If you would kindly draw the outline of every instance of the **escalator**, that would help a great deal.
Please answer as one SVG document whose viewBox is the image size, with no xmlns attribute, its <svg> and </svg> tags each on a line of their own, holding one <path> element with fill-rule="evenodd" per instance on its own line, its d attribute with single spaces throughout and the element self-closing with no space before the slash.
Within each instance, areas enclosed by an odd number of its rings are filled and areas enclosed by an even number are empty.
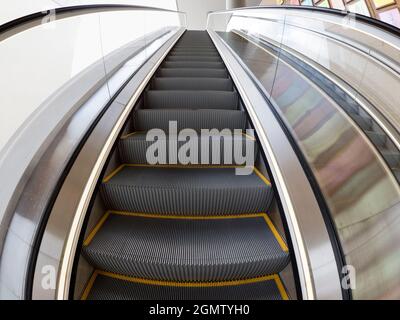
<svg viewBox="0 0 400 320">
<path fill-rule="evenodd" d="M 118 143 L 115 159 L 111 161 L 101 183 L 99 195 L 106 213 L 87 229 L 80 260 L 85 259 L 92 269 L 81 298 L 91 300 L 120 299 L 289 299 L 279 274 L 290 264 L 290 257 L 284 236 L 268 214 L 274 202 L 273 191 L 255 138 L 243 132 L 251 126 L 238 94 L 222 60 L 207 33 L 202 31 L 186 31 L 169 53 L 146 89 Z M 150 164 L 147 152 L 153 143 L 146 138 L 152 129 L 161 129 L 168 134 L 163 138 L 166 146 L 165 153 L 156 155 L 167 160 L 165 164 Z M 249 175 L 238 175 L 235 170 L 244 166 L 236 158 L 223 152 L 225 144 L 242 147 L 242 151 L 254 153 L 256 161 Z M 178 162 L 175 151 L 186 144 L 192 150 L 197 150 L 195 158 L 185 163 Z M 181 129 L 189 129 L 186 136 L 189 142 L 175 139 Z M 209 138 L 199 134 L 203 129 L 217 129 Z M 241 129 L 242 133 L 229 135 L 222 129 Z M 216 139 L 218 148 L 209 147 Z M 204 145 L 204 139 L 212 143 Z"/>
<path fill-rule="evenodd" d="M 0 175 L 3 179 L 0 195 L 0 299 L 55 300 L 229 299 L 292 300 L 357 299 L 399 299 L 400 256 L 392 253 L 398 252 L 400 196 L 400 118 L 397 102 L 400 98 L 399 30 L 367 17 L 334 10 L 290 6 L 242 8 L 208 13 L 206 31 L 187 31 L 185 12 L 139 6 L 99 5 L 64 7 L 30 14 L 0 26 L 0 54 L 4 69 L 3 94 L 0 100 L 4 112 L 0 156 Z"/>
</svg>

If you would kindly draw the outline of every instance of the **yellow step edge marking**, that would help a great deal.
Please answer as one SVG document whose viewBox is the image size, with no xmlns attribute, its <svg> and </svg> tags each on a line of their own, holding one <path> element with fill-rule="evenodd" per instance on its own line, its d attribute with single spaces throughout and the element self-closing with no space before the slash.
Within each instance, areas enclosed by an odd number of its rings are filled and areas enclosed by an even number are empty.
<svg viewBox="0 0 400 320">
<path fill-rule="evenodd" d="M 232 219 L 249 218 L 262 217 L 265 221 L 270 230 L 273 234 L 281 248 L 285 252 L 289 251 L 285 241 L 275 227 L 273 223 L 269 217 L 266 213 L 242 214 L 232 215 L 208 216 L 195 216 L 173 215 L 165 215 L 155 214 L 137 213 L 111 210 L 107 213 L 127 216 L 148 218 L 163 219 L 191 220 L 211 220 Z M 91 241 L 93 237 L 89 240 Z"/>
<path fill-rule="evenodd" d="M 127 139 L 127 138 L 132 136 L 136 134 L 142 132 L 140 131 L 137 131 L 133 132 L 126 134 L 120 137 L 122 138 L 119 139 Z"/>
<path fill-rule="evenodd" d="M 241 214 L 234 215 L 230 215 L 208 216 L 187 216 L 183 215 L 153 214 L 139 213 L 120 211 L 111 210 L 110 213 L 113 214 L 127 216 L 137 217 L 152 218 L 161 219 L 196 220 L 214 220 L 229 219 L 250 218 L 259 217 L 263 217 L 266 215 L 263 213 L 247 214 L 239 215 Z"/>
<path fill-rule="evenodd" d="M 137 283 L 149 285 L 163 286 L 178 287 L 218 287 L 231 286 L 255 283 L 272 280 L 276 280 L 276 275 L 269 275 L 261 277 L 248 279 L 238 280 L 223 281 L 209 282 L 184 282 L 168 281 L 137 278 L 108 272 L 97 270 L 97 274 L 120 280 Z"/>
<path fill-rule="evenodd" d="M 103 225 L 109 216 L 111 212 L 109 211 L 107 211 L 99 221 L 91 232 L 85 240 L 83 244 L 84 246 L 88 246 L 91 242 L 97 233 Z"/>
<path fill-rule="evenodd" d="M 264 218 L 265 221 L 270 230 L 271 231 L 284 252 L 288 252 L 288 248 L 285 242 L 266 213 L 260 213 L 237 215 L 206 216 L 195 216 L 173 215 L 148 214 L 144 213 L 137 213 L 131 212 L 110 210 L 106 212 L 85 240 L 83 244 L 84 246 L 88 246 L 91 242 L 97 233 L 111 214 L 126 216 L 147 218 L 164 219 L 194 220 L 211 220 L 232 219 L 251 218 L 260 217 Z"/>
<path fill-rule="evenodd" d="M 189 164 L 187 165 L 179 164 L 132 164 L 125 164 L 125 166 L 130 167 L 140 167 L 169 168 L 192 168 L 196 169 L 213 168 L 242 168 L 246 166 L 240 165 L 217 165 L 219 164 L 214 165 L 204 164 L 205 165 L 199 164 Z"/>
<path fill-rule="evenodd" d="M 142 167 L 165 168 L 184 168 L 191 169 L 189 168 L 195 169 L 216 168 L 224 169 L 235 168 L 246 168 L 242 165 L 190 165 L 172 164 L 168 164 L 162 165 L 158 164 L 154 165 L 150 164 L 122 164 L 103 179 L 103 183 L 107 183 L 110 180 L 125 167 Z M 256 174 L 263 182 L 269 186 L 271 186 L 270 182 L 256 167 L 252 166 L 251 167 Z"/>
<path fill-rule="evenodd" d="M 109 210 L 103 216 L 96 225 L 84 241 L 83 245 L 88 246 L 91 242 L 97 233 L 101 228 L 110 215 L 113 214 L 125 216 L 140 217 L 147 218 L 170 219 L 193 220 L 210 220 L 227 219 L 250 218 L 259 217 L 263 217 L 267 214 L 261 213 L 250 214 L 238 215 L 232 215 L 210 216 L 195 216 L 173 215 L 147 214 L 148 213 L 136 213 L 123 211 Z"/>
<path fill-rule="evenodd" d="M 179 287 L 220 287 L 240 285 L 250 284 L 267 281 L 274 281 L 281 296 L 282 300 L 289 300 L 288 296 L 281 280 L 278 274 L 269 275 L 255 278 L 239 280 L 224 281 L 208 282 L 181 282 L 169 281 L 155 280 L 131 277 L 104 271 L 95 270 L 90 279 L 82 295 L 81 300 L 87 300 L 90 293 L 96 280 L 98 275 L 100 275 L 123 281 L 138 283 L 148 285 L 160 286 Z"/>
<path fill-rule="evenodd" d="M 277 230 L 272 222 L 268 216 L 269 215 L 263 214 L 264 218 L 271 231 L 284 252 L 288 252 L 288 248 L 285 242 Z"/>
<path fill-rule="evenodd" d="M 98 271 L 96 270 L 95 270 L 92 275 L 81 297 L 81 300 L 87 300 L 88 297 L 96 279 L 98 275 Z"/>
<path fill-rule="evenodd" d="M 164 164 L 166 165 L 158 164 L 122 164 L 103 179 L 103 183 L 105 183 L 109 181 L 110 180 L 125 167 L 144 167 L 165 168 L 193 168 L 197 169 L 212 168 L 220 168 L 224 169 L 231 168 L 241 168 L 245 166 L 231 165 L 192 165 L 170 164 Z"/>
<path fill-rule="evenodd" d="M 253 141 L 256 141 L 255 137 L 248 134 L 244 132 L 242 132 L 242 135 L 249 139 Z"/>
<path fill-rule="evenodd" d="M 122 164 L 113 171 L 103 179 L 103 183 L 106 183 L 107 182 L 119 172 L 127 165 L 123 164 Z"/>
<path fill-rule="evenodd" d="M 146 132 L 144 131 L 136 131 L 134 132 L 128 133 L 122 136 L 121 135 L 121 139 L 126 139 L 136 134 Z M 244 132 L 243 132 L 240 134 L 247 138 L 254 141 L 256 140 L 255 137 L 248 134 Z M 220 136 L 224 138 L 224 135 Z"/>
<path fill-rule="evenodd" d="M 234 285 L 247 284 L 270 280 L 274 280 L 283 300 L 289 300 L 288 296 L 280 279 L 279 275 L 270 275 L 256 278 L 241 280 L 213 282 L 207 282 L 203 283 L 199 282 L 195 282 L 191 283 L 162 281 L 137 278 L 96 270 L 90 279 L 81 299 L 86 300 L 96 279 L 99 274 L 110 277 L 126 281 L 135 282 L 144 284 L 169 286 L 190 287 L 213 287 Z M 175 219 L 191 219 L 196 220 L 240 218 L 264 217 L 267 225 L 284 251 L 289 251 L 285 243 L 271 221 L 267 214 L 263 213 L 240 215 L 207 216 L 172 216 L 137 213 L 118 211 L 108 211 L 100 220 L 84 242 L 85 246 L 89 245 L 92 240 L 110 215 L 111 214 L 152 218 Z"/>
<path fill-rule="evenodd" d="M 255 172 L 260 179 L 266 184 L 269 186 L 271 186 L 271 184 L 269 180 L 255 167 L 253 167 L 254 172 Z"/>
<path fill-rule="evenodd" d="M 274 279 L 278 289 L 280 293 L 283 300 L 289 300 L 289 298 L 284 287 L 279 275 L 277 274 L 276 274 Z"/>
</svg>

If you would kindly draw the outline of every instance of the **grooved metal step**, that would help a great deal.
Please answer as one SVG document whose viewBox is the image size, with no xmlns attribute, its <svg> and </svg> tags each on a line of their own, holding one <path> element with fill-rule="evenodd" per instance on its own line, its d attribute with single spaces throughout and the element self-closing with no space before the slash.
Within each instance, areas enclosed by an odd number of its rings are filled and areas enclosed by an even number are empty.
<svg viewBox="0 0 400 320">
<path fill-rule="evenodd" d="M 238 93 L 231 91 L 212 91 L 190 90 L 171 90 L 167 91 L 163 90 L 150 90 L 146 92 L 145 99 L 145 103 L 148 108 L 155 109 L 164 109 L 168 108 L 179 109 L 228 109 L 235 110 L 238 106 Z"/>
<path fill-rule="evenodd" d="M 218 168 L 210 167 L 194 168 L 186 166 L 174 167 L 123 166 L 112 175 L 106 178 L 101 187 L 102 197 L 108 207 L 112 210 L 169 215 L 216 215 L 243 214 L 267 212 L 273 197 L 271 186 L 253 171 L 250 175 L 237 175 L 235 168 Z"/>
<path fill-rule="evenodd" d="M 209 41 L 208 41 L 199 45 L 199 41 L 196 42 L 198 43 L 194 43 L 195 45 L 188 43 L 185 44 L 181 43 L 178 42 L 173 48 L 173 50 L 181 50 L 179 49 L 188 50 L 216 50 L 216 49 L 211 40 Z"/>
<path fill-rule="evenodd" d="M 244 161 L 236 156 L 254 152 L 254 160 L 258 151 L 254 138 L 238 133 L 233 136 L 226 132 L 222 136 L 217 132 L 210 138 L 198 135 L 201 129 L 245 129 L 247 125 L 247 114 L 239 109 L 239 98 L 223 62 L 207 33 L 203 31 L 186 31 L 168 55 L 156 74 L 138 109 L 133 112 L 132 128 L 135 132 L 121 137 L 118 148 L 122 165 L 105 177 L 100 187 L 100 193 L 105 206 L 109 210 L 85 240 L 82 254 L 95 269 L 82 298 L 87 299 L 217 299 L 288 299 L 278 275 L 290 261 L 287 247 L 266 213 L 273 199 L 273 192 L 269 182 L 258 170 L 250 166 L 246 172 L 235 163 Z M 169 135 L 161 137 L 159 142 L 165 141 L 165 150 L 159 149 L 156 154 L 147 154 L 154 142 L 146 140 L 148 131 L 157 128 L 176 135 L 178 130 L 187 129 L 184 141 L 178 141 L 175 149 Z M 188 152 L 182 153 L 188 157 L 183 164 L 177 164 L 171 155 L 180 152 L 181 147 L 197 151 L 197 159 L 190 158 Z M 147 163 L 164 156 L 167 164 L 153 165 Z M 224 148 L 234 146 L 226 155 Z M 386 154 L 394 162 L 394 155 Z M 207 162 L 212 165 L 196 164 Z"/>
<path fill-rule="evenodd" d="M 201 51 L 197 50 L 189 51 L 185 50 L 187 51 L 180 50 L 182 51 L 174 51 L 170 52 L 169 56 L 192 56 L 190 55 L 199 56 L 206 56 L 215 57 L 219 57 L 219 55 L 217 51 Z"/>
<path fill-rule="evenodd" d="M 220 62 L 210 62 L 194 61 L 196 62 L 190 61 L 168 61 L 163 63 L 163 67 L 166 68 L 198 68 L 219 69 L 225 69 L 224 63 Z"/>
<path fill-rule="evenodd" d="M 195 77 L 218 78 L 228 78 L 228 72 L 224 69 L 212 69 L 206 68 L 202 69 L 198 68 L 161 68 L 158 72 L 157 76 L 160 77 L 191 77 L 191 78 Z"/>
<path fill-rule="evenodd" d="M 187 159 L 188 162 L 181 164 L 223 164 L 227 165 L 236 164 L 243 165 L 242 154 L 253 155 L 253 159 L 257 159 L 257 154 L 258 150 L 257 143 L 252 137 L 248 137 L 242 134 L 224 134 L 219 132 L 208 136 L 203 135 L 199 136 L 197 133 L 190 135 L 190 139 L 183 141 L 177 141 L 177 151 L 185 144 L 185 150 L 190 149 L 192 156 Z M 157 150 L 156 159 L 153 152 L 149 153 L 150 147 L 156 142 L 152 141 L 147 141 L 147 132 L 134 132 L 122 138 L 119 143 L 119 150 L 120 158 L 123 163 L 130 163 L 143 164 L 154 163 L 158 160 L 165 159 L 164 164 L 170 164 L 170 141 L 168 136 L 157 138 L 157 145 L 161 142 L 166 146 L 165 150 Z"/>
<path fill-rule="evenodd" d="M 174 48 L 183 48 L 181 47 L 188 48 L 199 49 L 206 48 L 210 48 L 215 49 L 215 48 L 211 39 L 210 38 L 200 37 L 192 37 L 191 39 L 185 38 L 185 34 L 177 43 Z"/>
<path fill-rule="evenodd" d="M 171 77 L 167 78 L 156 78 L 153 80 L 153 84 L 152 88 L 155 90 L 205 90 L 228 91 L 232 91 L 233 89 L 232 81 L 230 79 L 218 78 L 174 78 Z"/>
<path fill-rule="evenodd" d="M 170 51 L 171 54 L 180 53 L 186 53 L 190 54 L 194 53 L 205 54 L 209 53 L 212 54 L 218 54 L 218 52 L 216 49 L 210 48 L 189 48 L 185 47 L 177 48 L 178 47 L 174 48 Z"/>
<path fill-rule="evenodd" d="M 195 55 L 180 55 L 174 56 L 176 55 L 170 55 L 172 56 L 168 56 L 165 61 L 190 61 L 218 62 L 222 62 L 222 60 L 219 56 L 215 56 Z"/>
<path fill-rule="evenodd" d="M 209 284 L 192 286 L 182 285 L 175 283 L 169 285 L 134 279 L 127 279 L 123 277 L 96 272 L 93 276 L 87 291 L 84 295 L 83 299 L 94 300 L 283 300 L 287 300 L 287 295 L 284 290 L 281 281 L 277 276 L 264 278 L 224 285 L 220 283 L 212 285 Z"/>
<path fill-rule="evenodd" d="M 189 218 L 177 219 L 173 217 L 147 217 L 136 215 L 111 213 L 107 213 L 95 230 L 99 229 L 98 233 L 92 233 L 89 237 L 83 251 L 84 255 L 89 263 L 97 269 L 138 278 L 168 281 L 201 282 L 227 281 L 260 277 L 277 273 L 285 268 L 289 262 L 289 257 L 286 246 L 269 219 L 267 215 L 256 215 L 243 218 L 239 217 L 224 217 L 220 219 L 212 219 L 208 218 L 196 219 Z"/>
<path fill-rule="evenodd" d="M 169 124 L 172 120 L 177 122 L 177 128 L 179 131 L 186 128 L 191 128 L 199 132 L 202 129 L 211 129 L 215 128 L 219 130 L 226 128 L 233 130 L 236 129 L 244 129 L 246 126 L 247 117 L 244 111 L 234 110 L 173 110 L 161 109 L 159 110 L 145 109 L 135 111 L 133 118 L 133 124 L 135 131 L 147 131 L 157 127 L 165 131 L 169 131 Z"/>
</svg>

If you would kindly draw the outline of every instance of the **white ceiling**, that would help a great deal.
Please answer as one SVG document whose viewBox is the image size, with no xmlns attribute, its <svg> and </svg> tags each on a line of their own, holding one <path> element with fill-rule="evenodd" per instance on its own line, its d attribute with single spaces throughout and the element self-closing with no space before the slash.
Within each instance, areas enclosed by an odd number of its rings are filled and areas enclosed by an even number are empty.
<svg viewBox="0 0 400 320">
<path fill-rule="evenodd" d="M 206 27 L 207 14 L 209 11 L 224 10 L 226 7 L 226 0 L 177 0 L 178 8 L 179 11 L 187 12 L 187 17 L 188 29 L 193 30 L 204 30 Z"/>
</svg>

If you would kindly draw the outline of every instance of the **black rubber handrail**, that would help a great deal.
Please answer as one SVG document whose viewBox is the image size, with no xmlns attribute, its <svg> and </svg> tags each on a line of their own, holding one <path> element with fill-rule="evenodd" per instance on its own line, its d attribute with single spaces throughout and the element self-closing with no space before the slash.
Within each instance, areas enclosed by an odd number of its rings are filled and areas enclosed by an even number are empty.
<svg viewBox="0 0 400 320">
<path fill-rule="evenodd" d="M 209 14 L 243 10 L 252 9 L 279 9 L 300 10 L 315 11 L 325 13 L 332 14 L 344 17 L 350 14 L 356 17 L 356 19 L 373 26 L 381 29 L 395 36 L 400 37 L 400 29 L 392 25 L 377 19 L 372 18 L 367 16 L 355 13 L 350 11 L 319 7 L 309 6 L 285 5 L 278 6 L 276 5 L 269 6 L 255 6 L 239 8 L 235 8 L 230 10 L 225 10 L 215 11 L 209 12 Z"/>
<path fill-rule="evenodd" d="M 95 11 L 102 10 L 106 11 L 115 10 L 138 10 L 161 11 L 166 12 L 185 13 L 183 12 L 160 8 L 146 6 L 124 5 L 102 4 L 96 5 L 85 5 L 69 6 L 51 9 L 45 10 L 27 15 L 10 21 L 4 24 L 0 25 L 0 35 L 13 29 L 18 28 L 24 25 L 27 25 L 27 28 L 20 30 L 19 32 L 25 31 L 31 27 L 29 23 L 36 20 L 41 19 L 52 13 L 59 14 L 73 13 L 81 11 Z"/>
</svg>

